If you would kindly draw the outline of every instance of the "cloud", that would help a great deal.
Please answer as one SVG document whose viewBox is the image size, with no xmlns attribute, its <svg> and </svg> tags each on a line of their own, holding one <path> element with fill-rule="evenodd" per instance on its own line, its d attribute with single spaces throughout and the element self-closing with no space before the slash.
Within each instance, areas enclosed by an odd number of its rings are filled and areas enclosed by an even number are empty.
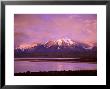
<svg viewBox="0 0 110 89">
<path fill-rule="evenodd" d="M 24 43 L 29 42 L 37 41 L 40 42 L 45 42 L 45 41 L 58 39 L 63 37 L 67 37 L 72 39 L 85 42 L 90 41 L 96 41 L 97 33 L 97 15 L 95 14 L 15 14 L 14 17 L 14 21 L 15 39 L 15 45 L 18 45 L 24 42 Z M 21 42 L 18 42 L 19 41 Z"/>
</svg>

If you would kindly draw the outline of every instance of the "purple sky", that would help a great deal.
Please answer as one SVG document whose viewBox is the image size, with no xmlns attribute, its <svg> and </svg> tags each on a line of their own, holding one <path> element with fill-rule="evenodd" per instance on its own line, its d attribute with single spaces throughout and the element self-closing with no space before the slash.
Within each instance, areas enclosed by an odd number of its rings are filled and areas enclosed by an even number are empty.
<svg viewBox="0 0 110 89">
<path fill-rule="evenodd" d="M 69 38 L 77 41 L 86 42 L 84 43 L 96 42 L 97 40 L 97 15 L 95 14 L 15 14 L 14 17 L 14 35 L 15 47 L 20 45 L 20 44 L 36 42 L 45 42 L 51 40 L 55 40 L 63 38 Z"/>
</svg>

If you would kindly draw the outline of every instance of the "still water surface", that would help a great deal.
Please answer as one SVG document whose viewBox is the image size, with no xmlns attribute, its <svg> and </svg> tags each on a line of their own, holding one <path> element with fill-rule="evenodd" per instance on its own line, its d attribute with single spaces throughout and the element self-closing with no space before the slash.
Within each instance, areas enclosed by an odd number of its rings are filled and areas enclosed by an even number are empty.
<svg viewBox="0 0 110 89">
<path fill-rule="evenodd" d="M 32 72 L 47 71 L 60 71 L 67 70 L 65 71 L 72 70 L 96 70 L 97 68 L 97 64 L 95 63 L 87 62 L 83 62 L 69 61 L 41 61 L 43 60 L 40 61 L 36 59 L 36 61 L 29 61 L 29 58 L 28 60 L 22 61 L 15 61 L 14 64 L 14 71 L 15 73 L 22 72 L 31 71 Z M 46 60 L 45 58 L 44 60 Z"/>
</svg>

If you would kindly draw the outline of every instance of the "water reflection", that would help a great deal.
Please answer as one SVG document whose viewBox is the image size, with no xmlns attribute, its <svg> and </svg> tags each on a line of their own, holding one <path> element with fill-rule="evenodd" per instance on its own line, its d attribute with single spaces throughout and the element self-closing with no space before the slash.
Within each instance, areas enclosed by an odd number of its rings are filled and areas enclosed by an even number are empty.
<svg viewBox="0 0 110 89">
<path fill-rule="evenodd" d="M 73 62 L 74 63 L 70 62 L 37 62 L 23 61 L 15 61 L 14 64 L 14 71 L 15 73 L 22 72 L 31 71 L 32 72 L 47 71 L 56 71 L 67 70 L 65 71 L 72 70 L 96 70 L 97 66 L 98 65 L 94 63 L 84 62 L 75 62 L 77 63 Z"/>
</svg>

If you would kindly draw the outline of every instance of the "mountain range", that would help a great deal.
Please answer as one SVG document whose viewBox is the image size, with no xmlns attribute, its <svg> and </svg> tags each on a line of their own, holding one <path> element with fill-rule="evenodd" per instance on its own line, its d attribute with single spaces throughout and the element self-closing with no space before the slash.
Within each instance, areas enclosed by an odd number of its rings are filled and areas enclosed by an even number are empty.
<svg viewBox="0 0 110 89">
<path fill-rule="evenodd" d="M 37 58 L 42 57 L 48 57 L 46 58 L 51 57 L 96 57 L 97 53 L 97 45 L 98 44 L 94 43 L 91 45 L 90 45 L 80 42 L 69 39 L 60 39 L 56 40 L 48 41 L 44 43 L 39 43 L 35 42 L 30 44 L 24 44 L 20 45 L 14 49 L 14 56 L 17 57 L 39 57 Z"/>
</svg>

